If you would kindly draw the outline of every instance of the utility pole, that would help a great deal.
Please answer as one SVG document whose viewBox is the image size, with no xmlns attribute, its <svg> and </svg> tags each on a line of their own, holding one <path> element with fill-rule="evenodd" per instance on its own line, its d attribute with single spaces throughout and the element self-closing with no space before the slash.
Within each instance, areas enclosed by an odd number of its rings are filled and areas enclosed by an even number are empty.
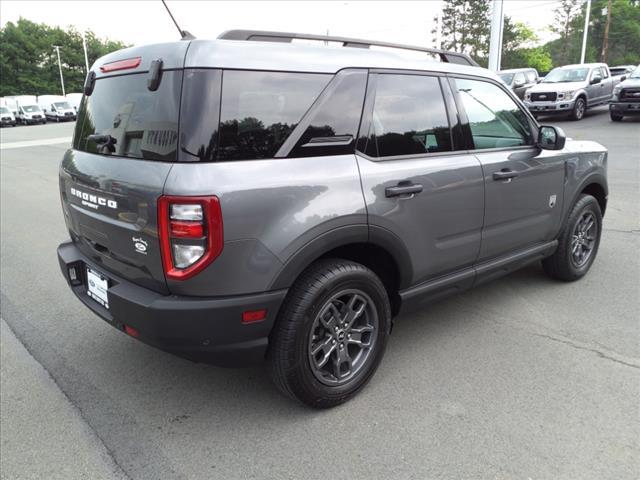
<svg viewBox="0 0 640 480">
<path fill-rule="evenodd" d="M 490 41 L 489 58 L 488 66 L 490 70 L 498 71 L 500 68 L 501 59 L 503 20 L 504 16 L 503 7 L 503 0 L 493 0 Z"/>
<path fill-rule="evenodd" d="M 585 15 L 585 20 L 583 38 L 580 63 L 582 64 L 585 63 L 585 59 L 587 39 L 588 34 L 589 22 L 591 6 L 591 0 L 587 0 L 587 3 Z"/>
<path fill-rule="evenodd" d="M 83 30 L 82 35 L 82 42 L 83 46 L 86 70 L 87 75 L 89 71 L 89 65 L 88 58 L 86 40 L 85 33 Z"/>
<path fill-rule="evenodd" d="M 52 46 L 56 49 L 58 62 L 60 78 L 62 93 L 63 96 L 66 96 L 65 92 L 64 83 L 61 65 L 60 55 L 59 51 L 60 47 L 61 46 L 55 45 Z"/>
<path fill-rule="evenodd" d="M 601 55 L 601 61 L 606 64 L 607 58 L 608 46 L 609 32 L 611 15 L 612 5 L 612 0 L 608 0 L 606 18 L 605 29 L 604 34 L 603 45 Z"/>
</svg>

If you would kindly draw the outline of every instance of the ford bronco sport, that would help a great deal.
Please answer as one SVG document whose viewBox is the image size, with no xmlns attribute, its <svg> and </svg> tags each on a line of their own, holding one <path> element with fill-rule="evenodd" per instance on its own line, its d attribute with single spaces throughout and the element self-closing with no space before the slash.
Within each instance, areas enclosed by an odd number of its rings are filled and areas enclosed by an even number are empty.
<svg viewBox="0 0 640 480">
<path fill-rule="evenodd" d="M 324 36 L 231 30 L 215 41 L 191 40 L 121 50 L 99 59 L 88 74 L 72 146 L 62 160 L 59 179 L 63 213 L 71 239 L 57 248 L 61 269 L 73 292 L 83 304 L 114 327 L 142 341 L 185 358 L 222 365 L 241 365 L 266 359 L 274 381 L 283 392 L 314 407 L 329 407 L 345 401 L 362 389 L 381 362 L 394 317 L 450 293 L 464 290 L 541 259 L 549 276 L 569 282 L 585 275 L 596 257 L 607 199 L 606 150 L 594 142 L 566 140 L 560 128 L 540 125 L 497 76 L 460 54 L 405 46 L 423 52 L 425 59 L 415 59 L 398 52 L 368 49 L 372 42 L 329 37 L 338 47 L 284 42 L 297 38 L 326 41 Z"/>
</svg>

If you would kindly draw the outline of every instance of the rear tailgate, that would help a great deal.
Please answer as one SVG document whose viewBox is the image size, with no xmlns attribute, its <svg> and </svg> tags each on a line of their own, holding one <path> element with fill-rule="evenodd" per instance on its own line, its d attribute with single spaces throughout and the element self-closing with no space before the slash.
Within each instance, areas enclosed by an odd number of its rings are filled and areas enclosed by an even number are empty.
<svg viewBox="0 0 640 480">
<path fill-rule="evenodd" d="M 163 272 L 157 229 L 157 200 L 161 193 L 172 164 L 110 157 L 69 150 L 65 156 L 60 169 L 60 187 L 65 219 L 73 241 L 82 252 L 103 268 L 105 274 L 113 272 L 140 285 L 162 293 L 168 293 Z"/>
<path fill-rule="evenodd" d="M 165 181 L 177 156 L 179 111 L 184 58 L 189 42 L 174 43 L 132 48 L 112 53 L 98 60 L 92 68 L 95 79 L 90 95 L 85 95 L 80 104 L 72 149 L 66 153 L 60 168 L 60 188 L 65 219 L 73 241 L 107 277 L 110 273 L 161 293 L 168 293 L 161 259 L 157 220 L 157 202 L 162 193 Z M 160 61 L 162 66 L 159 87 L 149 89 L 150 67 Z"/>
</svg>

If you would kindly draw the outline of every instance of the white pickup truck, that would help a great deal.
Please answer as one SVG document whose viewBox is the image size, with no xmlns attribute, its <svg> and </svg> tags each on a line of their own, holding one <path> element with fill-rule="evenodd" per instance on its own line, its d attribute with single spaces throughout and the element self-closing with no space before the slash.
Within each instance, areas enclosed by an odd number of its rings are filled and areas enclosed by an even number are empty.
<svg viewBox="0 0 640 480">
<path fill-rule="evenodd" d="M 569 115 L 571 119 L 576 120 L 582 119 L 587 109 L 599 105 L 608 104 L 612 97 L 614 86 L 619 83 L 619 79 L 614 80 L 607 65 L 602 63 L 569 65 L 553 69 L 540 83 L 530 88 L 525 94 L 524 103 L 534 116 L 558 114 Z"/>
</svg>

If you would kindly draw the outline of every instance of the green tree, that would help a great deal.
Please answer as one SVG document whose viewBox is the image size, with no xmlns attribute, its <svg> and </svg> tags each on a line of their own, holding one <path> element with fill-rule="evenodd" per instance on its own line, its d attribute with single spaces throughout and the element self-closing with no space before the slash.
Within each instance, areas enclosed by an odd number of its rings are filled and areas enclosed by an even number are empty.
<svg viewBox="0 0 640 480">
<path fill-rule="evenodd" d="M 504 21 L 502 50 L 501 65 L 501 69 L 530 67 L 535 68 L 540 72 L 548 72 L 552 67 L 552 60 L 549 52 L 544 49 L 544 47 L 536 46 L 538 39 L 537 35 L 527 26 L 523 23 L 519 22 L 513 22 L 510 17 L 505 16 Z"/>
<path fill-rule="evenodd" d="M 478 63 L 486 65 L 488 51 L 490 28 L 490 16 L 491 0 L 445 0 L 442 15 L 441 48 L 470 54 Z M 437 34 L 437 30 L 433 30 L 432 34 Z"/>
<path fill-rule="evenodd" d="M 606 61 L 609 65 L 628 64 L 640 64 L 640 0 L 612 0 L 611 17 L 609 35 L 609 43 Z M 551 54 L 554 65 L 562 65 L 580 62 L 580 56 L 586 9 L 586 1 L 582 7 L 580 13 L 572 18 L 567 36 L 549 42 L 544 46 Z M 591 6 L 589 31 L 585 58 L 586 62 L 599 62 L 603 44 L 606 16 L 603 11 L 607 5 L 607 0 L 593 0 Z"/>
<path fill-rule="evenodd" d="M 550 30 L 558 35 L 560 40 L 557 45 L 556 63 L 560 65 L 570 63 L 571 56 L 575 56 L 576 45 L 574 32 L 576 28 L 575 22 L 576 18 L 580 15 L 582 0 L 561 0 L 561 3 L 554 10 L 554 19 L 552 24 Z"/>
<path fill-rule="evenodd" d="M 8 22 L 0 31 L 0 96 L 13 95 L 24 95 L 61 94 L 57 57 L 53 45 L 60 45 L 61 60 L 66 92 L 81 92 L 86 72 L 81 34 L 72 27 L 65 29 L 39 24 L 20 18 L 17 23 Z M 112 51 L 127 47 L 121 42 L 98 39 L 93 32 L 89 31 L 86 34 L 88 56 L 90 65 L 98 58 Z"/>
</svg>

